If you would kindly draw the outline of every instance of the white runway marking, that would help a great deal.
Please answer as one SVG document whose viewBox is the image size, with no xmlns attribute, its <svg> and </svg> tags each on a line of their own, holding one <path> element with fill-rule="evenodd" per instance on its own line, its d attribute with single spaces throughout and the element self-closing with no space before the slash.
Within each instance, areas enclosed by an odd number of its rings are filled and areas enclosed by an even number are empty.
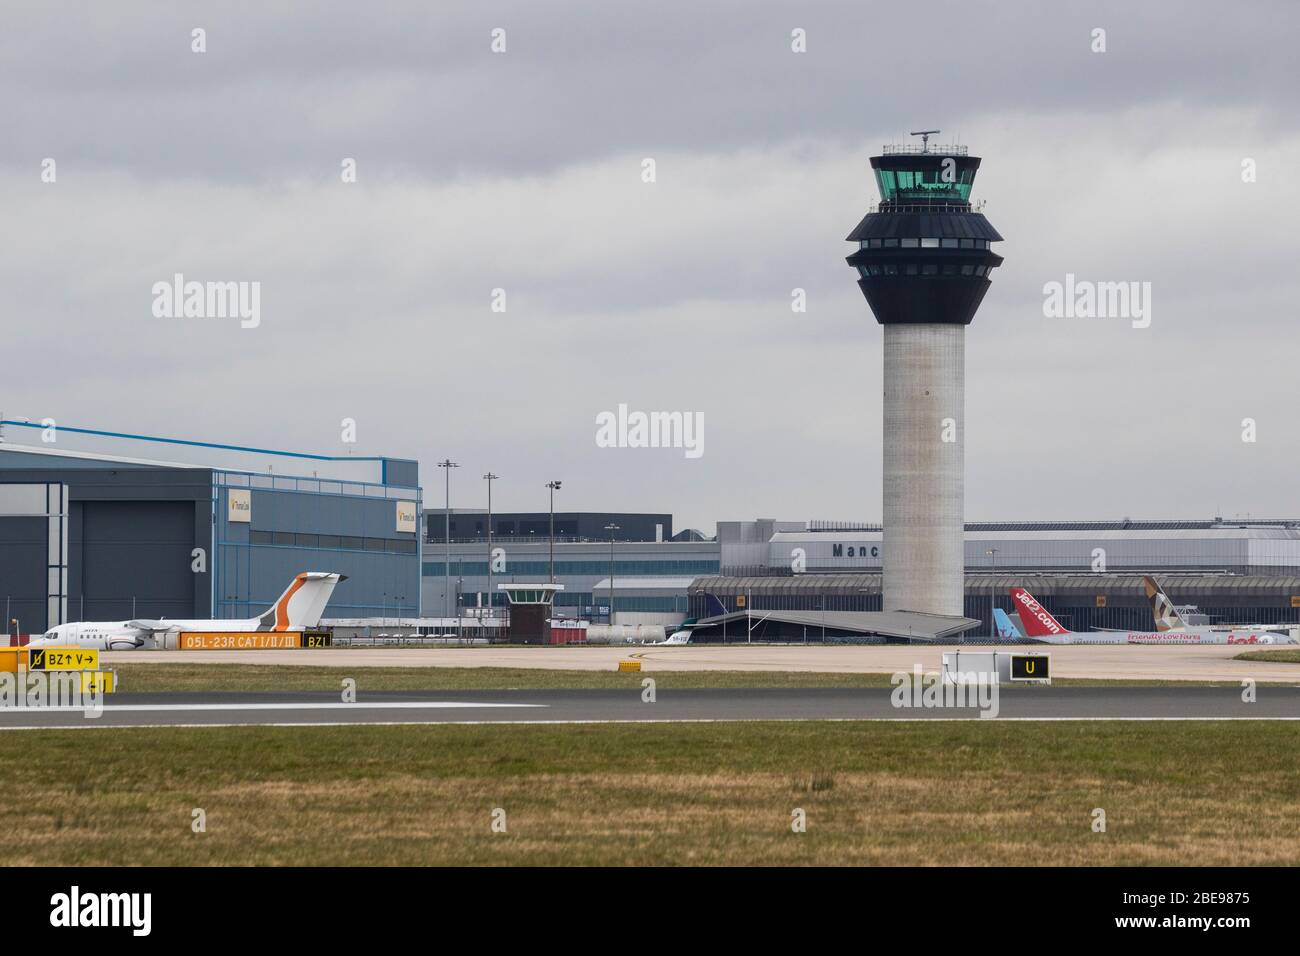
<svg viewBox="0 0 1300 956">
<path fill-rule="evenodd" d="M 386 703 L 372 702 L 345 703 L 341 702 L 279 702 L 257 703 L 244 702 L 224 703 L 104 705 L 103 712 L 171 712 L 309 710 L 424 709 L 495 708 L 544 708 L 550 706 L 544 704 L 437 701 L 395 701 Z M 0 714 L 16 712 L 48 713 L 55 712 L 84 712 L 87 708 L 74 706 L 29 707 L 18 706 L 0 709 Z"/>
<path fill-rule="evenodd" d="M 294 727 L 292 728 L 335 727 L 517 725 L 535 726 L 540 725 L 674 724 L 679 723 L 702 724 L 746 722 L 881 722 L 904 723 L 935 722 L 963 722 L 981 725 L 1014 722 L 1195 722 L 1206 723 L 1248 721 L 1267 722 L 1272 721 L 1295 722 L 1300 720 L 1297 716 L 1233 717 L 1090 717 L 1045 716 L 1041 717 L 1001 717 L 993 719 L 965 718 L 897 718 L 872 717 L 782 718 L 778 717 L 748 718 L 617 718 L 609 719 L 563 718 L 551 720 L 452 720 L 442 721 L 424 720 L 353 722 L 328 721 L 310 722 L 175 723 L 105 724 L 90 720 L 81 723 L 61 725 L 0 725 L 0 732 L 11 730 L 122 729 Z M 496 705 L 501 706 L 547 706 L 543 705 Z"/>
</svg>

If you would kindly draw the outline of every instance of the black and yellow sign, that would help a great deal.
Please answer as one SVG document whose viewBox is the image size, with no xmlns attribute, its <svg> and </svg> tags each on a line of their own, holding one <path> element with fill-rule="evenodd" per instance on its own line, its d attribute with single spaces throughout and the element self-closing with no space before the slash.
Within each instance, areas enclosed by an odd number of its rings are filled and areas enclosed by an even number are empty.
<svg viewBox="0 0 1300 956">
<path fill-rule="evenodd" d="M 330 632 L 326 631 L 304 631 L 302 635 L 301 648 L 325 648 L 332 646 L 332 636 Z"/>
<path fill-rule="evenodd" d="M 736 595 L 736 605 L 738 608 L 742 608 L 746 606 L 746 599 L 745 595 Z"/>
<path fill-rule="evenodd" d="M 99 667 L 98 649 L 51 647 L 52 648 L 30 648 L 28 668 L 32 670 L 65 671 L 97 671 Z"/>
<path fill-rule="evenodd" d="M 1105 608 L 1107 605 L 1107 595 L 1096 595 L 1095 600 L 1095 606 L 1098 608 Z"/>
<path fill-rule="evenodd" d="M 1046 655 L 1012 654 L 1010 662 L 1010 680 L 1015 681 L 1050 681 L 1050 657 Z"/>
<path fill-rule="evenodd" d="M 1290 606 L 1293 608 L 1300 608 L 1300 595 L 1292 595 L 1290 598 Z"/>
<path fill-rule="evenodd" d="M 81 688 L 82 693 L 102 694 L 114 692 L 116 688 L 115 671 L 84 671 L 80 674 Z"/>
</svg>

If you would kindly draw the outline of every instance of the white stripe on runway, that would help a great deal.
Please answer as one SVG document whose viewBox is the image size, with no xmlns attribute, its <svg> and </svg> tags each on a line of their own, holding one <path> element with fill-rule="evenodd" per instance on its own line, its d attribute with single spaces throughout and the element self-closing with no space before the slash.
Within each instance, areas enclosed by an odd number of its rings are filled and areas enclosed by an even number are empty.
<svg viewBox="0 0 1300 956">
<path fill-rule="evenodd" d="M 508 708 L 544 708 L 551 705 L 543 704 L 435 701 L 395 701 L 384 703 L 376 702 L 354 703 L 332 702 L 275 702 L 261 703 L 241 702 L 225 703 L 104 705 L 103 712 L 164 712 L 310 710 L 423 709 Z M 0 714 L 18 712 L 46 713 L 55 712 L 83 712 L 89 708 L 82 706 L 60 706 L 38 707 L 15 706 L 0 709 Z"/>
<path fill-rule="evenodd" d="M 985 726 L 1009 722 L 1192 722 L 1205 723 L 1251 721 L 1258 722 L 1299 722 L 1300 716 L 1233 717 L 1082 717 L 1046 716 L 1042 717 L 1002 717 L 984 720 L 976 718 L 838 718 L 614 718 L 608 719 L 570 718 L 530 720 L 419 720 L 356 722 L 281 722 L 122 724 L 102 724 L 92 720 L 71 724 L 25 725 L 0 725 L 0 732 L 81 729 L 192 729 L 277 727 L 282 728 L 424 726 L 555 726 L 566 725 L 763 723 L 767 722 L 882 723 L 962 722 Z M 506 705 L 511 706 L 546 706 L 542 705 Z"/>
</svg>

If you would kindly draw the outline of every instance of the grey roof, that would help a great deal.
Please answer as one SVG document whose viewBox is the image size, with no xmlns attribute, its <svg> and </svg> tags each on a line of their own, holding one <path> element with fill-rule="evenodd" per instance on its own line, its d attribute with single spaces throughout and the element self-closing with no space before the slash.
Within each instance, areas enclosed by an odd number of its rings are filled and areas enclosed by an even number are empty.
<svg viewBox="0 0 1300 956">
<path fill-rule="evenodd" d="M 678 593 L 685 592 L 696 579 L 693 574 L 683 576 L 644 576 L 640 577 L 624 576 L 615 576 L 613 585 L 615 590 L 666 590 Z M 605 577 L 592 585 L 593 592 L 608 590 L 610 586 L 610 577 Z"/>
<path fill-rule="evenodd" d="M 878 572 L 838 573 L 808 573 L 799 574 L 744 576 L 709 575 L 695 577 L 688 592 L 727 595 L 754 593 L 762 595 L 879 592 L 882 575 Z M 1025 587 L 1040 599 L 1056 593 L 1128 591 L 1144 600 L 1143 575 L 1133 573 L 1077 574 L 1042 572 L 984 572 L 967 570 L 965 577 L 965 591 L 971 594 L 987 594 L 993 589 L 1004 596 L 1011 587 Z M 1209 573 L 1163 573 L 1156 575 L 1157 581 L 1176 602 L 1183 595 L 1204 599 L 1218 595 L 1240 597 L 1300 594 L 1300 576 Z"/>
<path fill-rule="evenodd" d="M 741 611 L 700 619 L 695 626 L 700 627 L 747 620 L 755 625 L 764 620 L 816 628 L 824 627 L 855 632 L 865 635 L 876 635 L 922 641 L 935 641 L 964 632 L 980 625 L 980 621 L 971 618 L 905 611 L 873 612 L 828 611 Z"/>
<path fill-rule="evenodd" d="M 970 522 L 964 524 L 965 531 L 1057 531 L 1198 530 L 1252 528 L 1300 528 L 1300 518 L 1226 518 L 1216 517 L 1207 519 L 1136 519 Z M 875 522 L 837 521 L 810 521 L 806 532 L 815 533 L 842 531 L 865 532 L 881 532 L 884 525 Z"/>
</svg>

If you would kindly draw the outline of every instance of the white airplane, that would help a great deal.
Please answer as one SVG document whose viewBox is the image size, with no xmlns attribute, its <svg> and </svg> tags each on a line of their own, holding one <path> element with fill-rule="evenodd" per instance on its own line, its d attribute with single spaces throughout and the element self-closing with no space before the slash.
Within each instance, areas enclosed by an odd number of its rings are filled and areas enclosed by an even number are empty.
<svg viewBox="0 0 1300 956">
<path fill-rule="evenodd" d="M 138 619 L 116 622 L 83 622 L 58 625 L 41 635 L 32 637 L 28 646 L 76 646 L 88 649 L 123 650 L 159 645 L 159 637 L 172 632 L 213 632 L 300 631 L 317 625 L 336 585 L 346 579 L 345 575 L 326 572 L 303 572 L 298 574 L 281 596 L 266 612 L 255 618 L 218 620 Z"/>
<path fill-rule="evenodd" d="M 1157 631 L 1166 634 L 1179 634 L 1197 632 L 1229 635 L 1227 643 L 1292 644 L 1286 625 L 1238 625 L 1230 627 L 1193 626 L 1187 624 L 1173 603 L 1153 577 L 1143 576 L 1144 588 L 1151 605 Z"/>
<path fill-rule="evenodd" d="M 1062 645 L 1079 643 L 1096 644 L 1283 644 L 1290 643 L 1288 635 L 1268 632 L 1258 629 L 1221 629 L 1204 626 L 1188 627 L 1180 631 L 1101 631 L 1073 632 L 1061 625 L 1025 588 L 1011 588 L 1010 594 L 1018 610 L 1028 638 L 1037 642 Z"/>
</svg>

